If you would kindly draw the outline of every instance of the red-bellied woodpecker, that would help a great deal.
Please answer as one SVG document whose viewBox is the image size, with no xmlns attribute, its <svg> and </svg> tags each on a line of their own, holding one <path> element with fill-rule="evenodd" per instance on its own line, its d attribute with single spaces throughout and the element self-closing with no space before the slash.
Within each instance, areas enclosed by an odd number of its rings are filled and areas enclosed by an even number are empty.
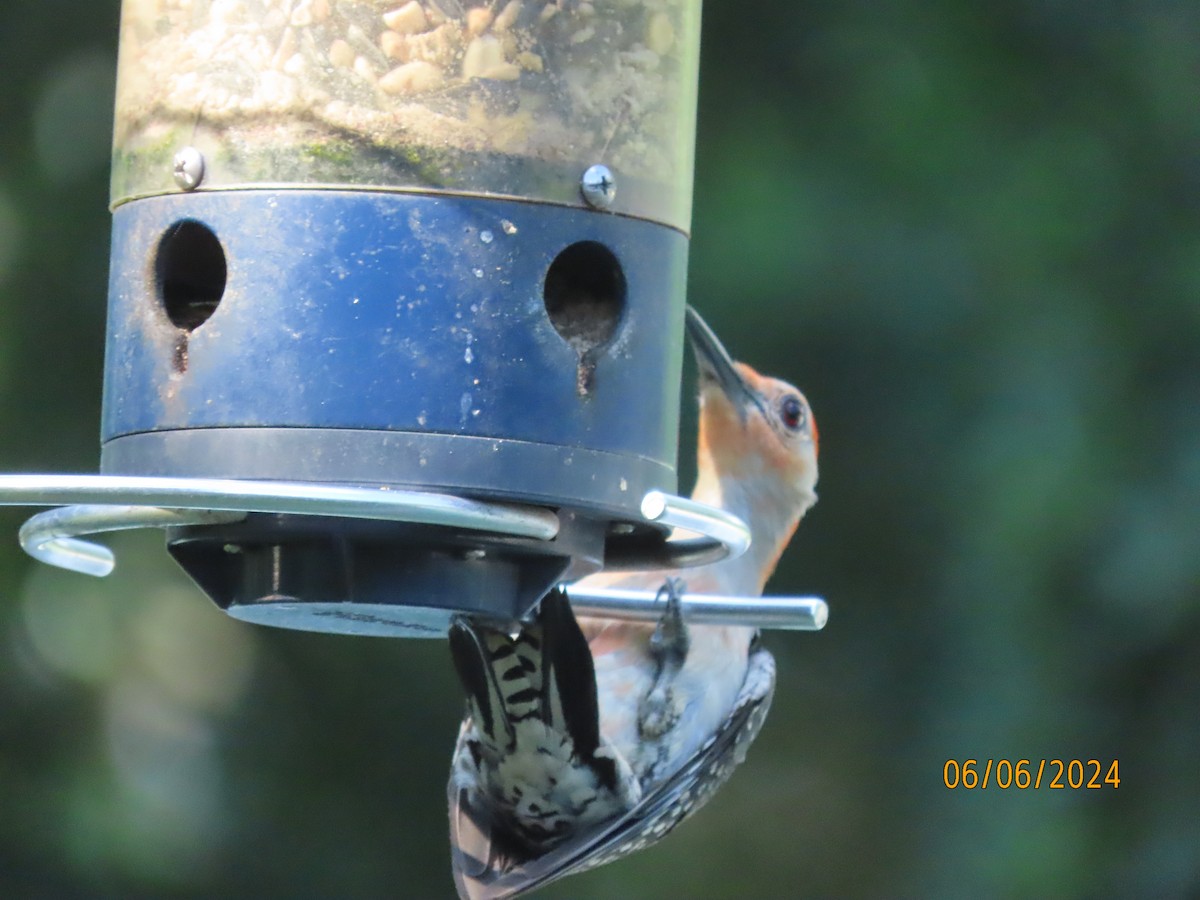
<svg viewBox="0 0 1200 900">
<path fill-rule="evenodd" d="M 591 868 L 654 843 L 713 795 L 741 760 L 766 716 L 775 683 L 775 659 L 758 644 L 756 629 L 743 626 L 686 625 L 678 600 L 684 576 L 689 593 L 759 596 L 803 515 L 816 499 L 818 436 L 809 405 L 797 388 L 733 361 L 709 327 L 689 308 L 686 323 L 699 368 L 700 402 L 697 480 L 692 499 L 730 511 L 750 525 L 751 546 L 743 556 L 687 570 L 594 575 L 585 582 L 608 587 L 657 587 L 666 603 L 658 624 L 574 617 L 563 593 L 554 590 L 542 601 L 536 618 L 514 633 L 476 623 L 456 622 L 450 633 L 452 656 L 468 695 L 468 714 L 458 737 L 449 786 L 452 863 L 460 897 L 478 900 L 515 896 L 565 875 Z"/>
</svg>

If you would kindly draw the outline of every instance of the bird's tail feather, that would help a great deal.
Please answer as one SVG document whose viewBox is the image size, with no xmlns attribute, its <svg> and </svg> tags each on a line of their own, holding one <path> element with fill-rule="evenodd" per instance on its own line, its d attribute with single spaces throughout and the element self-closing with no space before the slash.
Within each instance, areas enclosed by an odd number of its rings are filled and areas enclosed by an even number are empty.
<svg viewBox="0 0 1200 900">
<path fill-rule="evenodd" d="M 491 900 L 521 892 L 517 886 L 500 887 L 495 880 L 534 859 L 569 835 L 554 824 L 599 808 L 601 794 L 614 794 L 629 766 L 619 769 L 618 757 L 601 746 L 595 672 L 590 649 L 564 594 L 557 589 L 543 598 L 535 619 L 513 635 L 500 628 L 459 620 L 450 628 L 450 650 L 456 670 L 467 693 L 470 715 L 459 738 L 456 768 L 448 787 L 453 867 L 460 896 L 474 900 Z M 584 805 L 551 818 L 549 810 L 564 802 Z M 542 773 L 531 782 L 521 782 L 522 765 Z"/>
<path fill-rule="evenodd" d="M 502 754 L 514 750 L 517 723 L 532 718 L 540 719 L 551 730 L 570 738 L 577 758 L 590 764 L 603 784 L 613 789 L 617 778 L 612 759 L 595 755 L 600 746 L 599 715 L 595 674 L 591 652 L 563 591 L 555 588 L 541 602 L 536 618 L 513 636 L 500 629 L 458 621 L 451 628 L 449 638 L 453 661 L 483 736 Z"/>
</svg>

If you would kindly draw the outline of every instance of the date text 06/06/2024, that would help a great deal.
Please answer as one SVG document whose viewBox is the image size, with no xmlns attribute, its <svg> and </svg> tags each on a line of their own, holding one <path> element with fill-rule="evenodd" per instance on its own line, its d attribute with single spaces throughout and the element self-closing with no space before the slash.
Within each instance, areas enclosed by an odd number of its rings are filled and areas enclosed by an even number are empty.
<svg viewBox="0 0 1200 900">
<path fill-rule="evenodd" d="M 1118 788 L 1120 783 L 1118 759 L 1105 762 L 1095 759 L 1043 759 L 1032 761 L 1028 759 L 1011 760 L 1006 758 L 981 760 L 969 758 L 961 761 L 953 759 L 947 760 L 943 768 L 943 781 L 946 788 L 985 789 L 992 787 L 1003 789 L 1087 789 Z"/>
</svg>

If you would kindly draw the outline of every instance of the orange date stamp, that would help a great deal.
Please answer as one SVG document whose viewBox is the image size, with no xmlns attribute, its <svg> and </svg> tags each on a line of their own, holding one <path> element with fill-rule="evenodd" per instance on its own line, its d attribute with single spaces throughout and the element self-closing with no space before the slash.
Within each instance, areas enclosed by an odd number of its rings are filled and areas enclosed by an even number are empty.
<svg viewBox="0 0 1200 900">
<path fill-rule="evenodd" d="M 1095 759 L 1027 759 L 1011 760 L 1006 758 L 981 760 L 970 758 L 964 760 L 948 759 L 943 768 L 943 781 L 947 789 L 985 790 L 990 788 L 999 789 L 1088 789 L 1119 788 L 1119 760 L 1103 761 Z"/>
</svg>

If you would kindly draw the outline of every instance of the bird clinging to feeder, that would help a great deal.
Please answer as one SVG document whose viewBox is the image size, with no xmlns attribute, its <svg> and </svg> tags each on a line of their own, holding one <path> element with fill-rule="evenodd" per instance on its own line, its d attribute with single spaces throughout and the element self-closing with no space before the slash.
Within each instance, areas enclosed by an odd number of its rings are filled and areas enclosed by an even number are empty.
<svg viewBox="0 0 1200 900">
<path fill-rule="evenodd" d="M 585 577 L 621 569 L 677 570 L 739 555 L 750 543 L 738 495 L 724 492 L 727 458 L 712 455 L 717 481 L 699 484 L 695 503 L 674 496 L 701 5 L 694 0 L 641 3 L 494 3 L 469 9 L 457 0 L 409 0 L 384 11 L 374 0 L 301 0 L 288 4 L 127 0 L 122 5 L 111 190 L 113 218 L 99 475 L 0 475 L 0 503 L 62 506 L 36 515 L 21 530 L 22 545 L 43 561 L 99 576 L 113 569 L 113 554 L 79 535 L 135 527 L 165 527 L 169 552 L 221 609 L 246 622 L 340 634 L 443 637 L 455 621 L 456 644 L 479 623 L 523 620 L 545 595 L 540 628 L 558 608 L 556 585 L 569 582 L 575 612 L 660 618 L 653 592 L 617 595 Z M 604 643 L 620 633 L 639 660 L 618 674 L 655 672 L 643 725 L 671 761 L 659 767 L 631 753 L 623 800 L 662 799 L 668 818 L 689 809 L 683 790 L 718 783 L 710 765 L 752 737 L 769 693 L 769 655 L 750 647 L 754 623 L 822 628 L 824 603 L 759 604 L 760 580 L 737 577 L 726 586 L 747 596 L 671 601 L 687 613 L 690 648 L 666 625 L 658 632 L 591 623 L 596 666 L 580 684 L 610 688 Z M 734 627 L 731 677 L 722 678 L 721 705 L 683 748 L 672 712 L 705 642 L 702 620 Z M 780 386 L 713 358 L 705 388 L 714 435 L 721 401 L 751 422 L 770 414 L 786 432 L 808 409 L 767 391 Z M 634 844 L 614 837 L 586 844 L 587 861 Z M 754 548 L 746 563 L 722 572 L 766 571 Z M 572 702 L 569 713 L 582 723 L 590 707 Z"/>
<path fill-rule="evenodd" d="M 622 587 L 656 587 L 666 602 L 658 624 L 588 617 L 577 622 L 563 593 L 554 592 L 543 601 L 537 618 L 514 634 L 501 624 L 461 623 L 451 629 L 451 651 L 468 696 L 468 716 L 460 733 L 448 789 L 453 868 L 463 900 L 514 896 L 565 875 L 590 868 L 654 843 L 712 796 L 741 760 L 765 718 L 776 680 L 773 656 L 758 644 L 758 630 L 740 625 L 690 625 L 683 620 L 677 573 L 652 571 L 620 576 L 598 575 L 584 581 Z M 750 524 L 753 542 L 747 554 L 685 572 L 689 591 L 750 597 L 760 594 L 801 518 L 816 499 L 818 434 L 807 400 L 795 387 L 732 361 L 703 319 L 689 309 L 688 326 L 700 372 L 698 477 L 693 499 L 723 505 Z"/>
</svg>

